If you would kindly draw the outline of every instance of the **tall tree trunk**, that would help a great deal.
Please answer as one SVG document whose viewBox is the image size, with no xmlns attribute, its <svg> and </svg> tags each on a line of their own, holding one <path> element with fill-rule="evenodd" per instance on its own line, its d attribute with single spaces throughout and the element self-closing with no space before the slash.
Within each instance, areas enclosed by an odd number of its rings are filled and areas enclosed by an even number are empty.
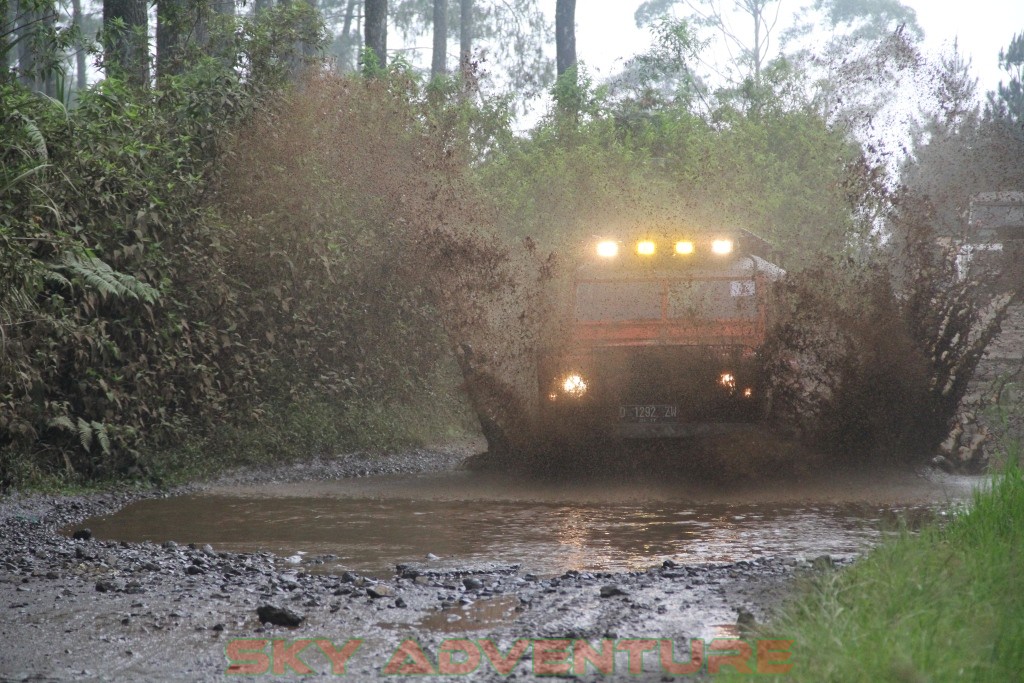
<svg viewBox="0 0 1024 683">
<path fill-rule="evenodd" d="M 146 0 L 103 0 L 103 42 L 106 75 L 123 78 L 129 83 L 136 86 L 145 86 L 149 80 L 148 29 L 148 17 Z M 123 22 L 123 26 L 118 26 L 118 21 Z"/>
<path fill-rule="evenodd" d="M 39 73 L 38 78 L 41 91 L 50 98 L 56 98 L 63 93 L 58 93 L 58 72 L 64 72 L 66 68 L 62 53 L 59 57 L 53 38 L 56 32 L 57 12 L 56 3 L 41 9 L 41 20 L 39 24 L 42 39 L 36 48 L 42 52 L 42 68 Z"/>
<path fill-rule="evenodd" d="M 82 10 L 82 0 L 72 0 L 73 10 L 73 25 L 77 27 L 79 36 L 75 54 L 76 64 L 76 90 L 81 91 L 85 90 L 87 85 L 86 45 L 87 41 L 84 35 L 84 22 Z"/>
<path fill-rule="evenodd" d="M 57 8 L 54 2 L 39 3 L 30 9 L 19 3 L 12 15 L 14 19 L 11 26 L 2 31 L 13 31 L 12 36 L 16 44 L 12 51 L 17 53 L 17 78 L 25 87 L 52 97 L 58 97 L 57 76 L 64 67 L 64 57 L 62 52 L 58 52 L 54 39 L 57 19 Z M 8 16 L 9 7 L 5 7 L 3 17 Z"/>
<path fill-rule="evenodd" d="M 158 79 L 181 72 L 183 65 L 182 61 L 184 56 L 185 36 L 190 27 L 192 16 L 188 0 L 157 0 L 157 18 L 156 41 L 157 45 L 156 66 Z"/>
<path fill-rule="evenodd" d="M 218 14 L 228 16 L 235 16 L 235 4 L 234 0 L 211 0 L 210 4 L 213 11 Z"/>
<path fill-rule="evenodd" d="M 557 0 L 555 17 L 556 29 L 556 62 L 557 74 L 560 76 L 577 64 L 575 32 L 575 14 L 576 0 Z"/>
<path fill-rule="evenodd" d="M 365 46 L 375 53 L 379 67 L 384 67 L 387 63 L 387 0 L 365 0 L 364 17 L 365 26 L 364 31 Z"/>
<path fill-rule="evenodd" d="M 468 68 L 472 55 L 473 27 L 473 0 L 460 0 L 460 67 L 464 70 Z"/>
<path fill-rule="evenodd" d="M 352 51 L 352 47 L 358 44 L 358 41 L 353 41 L 351 34 L 353 21 L 355 14 L 355 9 L 357 0 L 348 0 L 345 11 L 341 39 L 341 48 L 340 55 L 343 62 L 341 65 L 342 72 L 352 71 L 353 66 Z"/>
<path fill-rule="evenodd" d="M 2 32 L 6 34 L 0 40 L 0 48 L 3 52 L 3 60 L 0 64 L 4 69 L 3 74 L 0 78 L 0 82 L 6 81 L 12 69 L 16 69 L 18 58 L 18 52 L 15 43 L 18 36 L 17 24 L 18 14 L 18 0 L 9 0 L 5 6 L 3 21 L 4 28 Z"/>
<path fill-rule="evenodd" d="M 225 27 L 235 15 L 235 0 L 206 0 L 208 12 L 203 13 L 200 8 L 200 20 L 201 28 L 196 32 L 201 39 L 205 54 L 217 58 L 226 68 L 230 68 L 234 65 L 235 56 L 230 31 L 225 34 Z M 216 29 L 212 37 L 210 31 L 211 23 Z M 190 3 L 196 0 L 185 0 Z"/>
<path fill-rule="evenodd" d="M 448 27 L 447 0 L 434 0 L 433 13 L 433 49 L 431 73 L 433 79 L 446 73 L 447 69 L 446 62 Z"/>
<path fill-rule="evenodd" d="M 18 11 L 20 15 L 16 35 L 18 40 L 16 47 L 18 59 L 18 80 L 25 87 L 33 90 L 37 89 L 36 74 L 35 30 L 37 15 L 34 10 L 24 8 L 19 4 Z"/>
</svg>

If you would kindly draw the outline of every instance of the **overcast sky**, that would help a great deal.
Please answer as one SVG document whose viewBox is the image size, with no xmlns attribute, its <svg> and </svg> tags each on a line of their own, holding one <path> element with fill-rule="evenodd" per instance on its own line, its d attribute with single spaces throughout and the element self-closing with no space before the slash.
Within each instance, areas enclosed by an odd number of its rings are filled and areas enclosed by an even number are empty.
<svg viewBox="0 0 1024 683">
<path fill-rule="evenodd" d="M 1005 48 L 1015 33 L 1024 32 L 1024 0 L 901 0 L 917 12 L 918 21 L 925 33 L 924 47 L 927 53 L 935 54 L 951 45 L 954 39 L 958 39 L 961 51 L 973 60 L 973 71 L 979 77 L 980 94 L 995 88 L 1000 79 L 1006 80 L 1005 72 L 1000 71 L 997 61 L 1000 48 Z M 623 61 L 647 48 L 651 40 L 649 31 L 636 28 L 633 15 L 640 0 L 579 0 L 576 9 L 578 58 L 586 63 L 598 80 L 619 70 Z M 810 4 L 810 0 L 782 0 L 781 11 L 790 15 L 804 5 Z M 788 25 L 788 17 L 784 14 L 779 21 L 779 26 Z M 553 10 L 554 0 L 549 0 Z"/>
</svg>

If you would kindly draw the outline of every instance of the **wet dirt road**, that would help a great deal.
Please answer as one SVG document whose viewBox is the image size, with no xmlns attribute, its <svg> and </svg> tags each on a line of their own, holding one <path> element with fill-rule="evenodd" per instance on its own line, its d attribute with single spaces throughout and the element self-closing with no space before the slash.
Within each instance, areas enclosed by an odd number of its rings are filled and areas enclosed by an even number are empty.
<svg viewBox="0 0 1024 683">
<path fill-rule="evenodd" d="M 513 674 L 530 680 L 545 643 L 583 638 L 593 645 L 630 638 L 671 642 L 684 653 L 689 639 L 743 636 L 750 620 L 762 621 L 800 576 L 826 565 L 847 563 L 900 523 L 941 516 L 967 499 L 978 479 L 909 473 L 823 475 L 796 483 L 711 488 L 706 483 L 610 480 L 553 484 L 451 469 L 451 457 L 431 467 L 375 475 L 373 461 L 348 470 L 306 468 L 267 475 L 253 484 L 230 480 L 181 496 L 143 499 L 7 501 L 3 507 L 5 529 L 0 596 L 8 618 L 1 628 L 0 678 L 15 680 L 216 680 L 225 676 L 230 663 L 273 666 L 274 642 L 323 639 L 340 649 L 349 639 L 363 642 L 345 665 L 345 680 L 376 680 L 398 664 L 440 675 L 465 658 L 479 657 L 473 680 L 507 680 L 483 647 L 484 640 L 506 653 L 528 639 L 541 639 L 512 665 Z M 330 675 L 332 664 L 319 645 L 305 647 L 297 663 L 278 651 L 283 673 L 298 677 L 297 668 Z M 629 676 L 629 653 L 621 649 L 606 668 L 585 668 L 590 681 Z M 261 624 L 258 607 L 283 607 L 304 620 L 297 628 Z M 663 680 L 665 665 L 654 650 L 638 656 L 643 680 Z M 473 651 L 445 659 L 446 640 L 469 638 Z M 229 645 L 239 639 L 268 658 L 233 658 Z M 571 642 L 564 660 L 554 670 L 574 674 Z M 68 539 L 65 534 L 87 526 L 93 535 L 89 540 Z M 413 638 L 424 654 L 395 652 Z"/>
</svg>

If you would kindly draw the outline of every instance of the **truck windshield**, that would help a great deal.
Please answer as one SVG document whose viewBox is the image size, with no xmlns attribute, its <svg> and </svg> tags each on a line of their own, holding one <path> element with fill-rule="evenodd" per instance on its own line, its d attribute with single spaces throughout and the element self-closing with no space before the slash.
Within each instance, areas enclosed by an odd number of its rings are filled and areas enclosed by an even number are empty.
<svg viewBox="0 0 1024 683">
<path fill-rule="evenodd" d="M 753 280 L 707 280 L 691 279 L 683 281 L 635 281 L 579 282 L 576 291 L 576 319 L 585 322 L 640 320 L 657 320 L 662 318 L 662 302 L 667 300 L 666 313 L 668 318 L 708 320 L 755 318 L 757 314 L 756 285 Z"/>
<path fill-rule="evenodd" d="M 577 319 L 583 321 L 611 321 L 657 319 L 662 318 L 662 299 L 663 283 L 658 281 L 649 281 L 629 282 L 618 281 L 614 282 L 580 282 L 577 287 L 576 308 Z"/>
<path fill-rule="evenodd" d="M 753 318 L 757 315 L 756 300 L 756 286 L 754 280 L 689 280 L 680 282 L 670 282 L 668 289 L 668 314 L 669 318 L 724 319 Z"/>
</svg>

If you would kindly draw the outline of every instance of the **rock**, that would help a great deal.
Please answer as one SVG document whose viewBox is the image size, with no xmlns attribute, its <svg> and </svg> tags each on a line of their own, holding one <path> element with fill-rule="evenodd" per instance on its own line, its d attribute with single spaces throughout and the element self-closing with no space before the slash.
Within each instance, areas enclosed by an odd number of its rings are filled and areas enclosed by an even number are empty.
<svg viewBox="0 0 1024 683">
<path fill-rule="evenodd" d="M 349 571 L 344 571 L 341 576 L 341 581 L 348 583 L 356 583 L 360 577 L 357 575 Z"/>
<path fill-rule="evenodd" d="M 440 559 L 439 556 L 436 555 L 432 553 L 427 553 L 425 557 L 427 560 L 432 561 Z"/>
<path fill-rule="evenodd" d="M 300 586 L 298 579 L 298 575 L 294 573 L 285 573 L 278 576 L 278 581 L 283 588 L 290 591 L 298 589 Z"/>
<path fill-rule="evenodd" d="M 169 540 L 162 543 L 160 547 L 167 549 L 175 549 L 179 546 L 175 541 Z"/>
<path fill-rule="evenodd" d="M 947 473 L 954 473 L 955 468 L 951 462 L 947 458 L 942 455 L 936 455 L 931 461 L 931 465 Z"/>
<path fill-rule="evenodd" d="M 677 563 L 670 559 L 665 559 L 662 564 L 663 568 L 667 569 L 671 569 L 677 567 Z"/>
<path fill-rule="evenodd" d="M 146 592 L 140 583 L 135 581 L 127 583 L 124 590 L 125 594 L 142 594 Z"/>
<path fill-rule="evenodd" d="M 367 587 L 366 590 L 367 594 L 372 598 L 394 597 L 395 593 L 394 589 L 390 586 L 386 584 L 374 584 Z"/>
<path fill-rule="evenodd" d="M 201 549 L 203 553 L 209 556 L 217 556 L 214 550 L 210 544 L 204 544 Z"/>
<path fill-rule="evenodd" d="M 834 564 L 831 555 L 824 554 L 817 557 L 812 561 L 812 566 L 817 570 L 833 568 Z"/>
<path fill-rule="evenodd" d="M 480 579 L 473 577 L 467 577 L 462 580 L 463 584 L 467 590 L 478 590 L 482 588 L 484 584 Z"/>
<path fill-rule="evenodd" d="M 737 611 L 737 619 L 736 624 L 742 636 L 745 635 L 751 631 L 756 627 L 756 619 L 752 613 L 743 608 L 739 608 Z"/>
<path fill-rule="evenodd" d="M 407 605 L 406 601 L 401 597 L 399 597 L 394 601 L 394 606 L 397 608 L 405 608 Z"/>
<path fill-rule="evenodd" d="M 91 540 L 93 535 L 90 529 L 86 528 L 82 528 L 77 530 L 72 533 L 72 538 L 78 540 Z"/>
<path fill-rule="evenodd" d="M 618 596 L 627 595 L 627 592 L 618 586 L 609 584 L 601 587 L 600 590 L 600 596 L 603 598 Z"/>
<path fill-rule="evenodd" d="M 101 579 L 96 582 L 95 586 L 96 592 L 108 592 L 115 591 L 117 588 L 116 584 L 111 581 Z"/>
<path fill-rule="evenodd" d="M 205 573 L 203 569 L 196 565 L 193 564 L 186 567 L 185 573 L 189 575 L 197 575 Z"/>
<path fill-rule="evenodd" d="M 269 623 L 276 626 L 297 627 L 304 621 L 303 617 L 287 609 L 277 607 L 272 605 L 267 604 L 260 606 L 257 610 L 257 615 L 261 623 Z"/>
</svg>

